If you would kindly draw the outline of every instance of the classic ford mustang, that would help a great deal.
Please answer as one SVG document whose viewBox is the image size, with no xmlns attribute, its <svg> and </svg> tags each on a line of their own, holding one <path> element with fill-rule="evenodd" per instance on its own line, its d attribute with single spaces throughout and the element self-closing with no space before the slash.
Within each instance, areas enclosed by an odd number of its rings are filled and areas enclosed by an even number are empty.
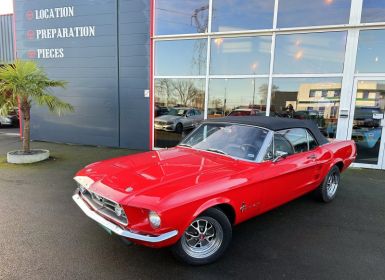
<svg viewBox="0 0 385 280">
<path fill-rule="evenodd" d="M 353 141 L 328 141 L 312 121 L 263 117 L 227 117 L 205 121 L 180 143 L 177 147 L 106 160 L 89 165 L 77 173 L 75 179 L 78 187 L 72 198 L 86 215 L 101 225 L 109 232 L 117 234 L 127 241 L 157 248 L 171 246 L 174 255 L 179 259 L 190 264 L 197 265 L 210 263 L 218 259 L 226 250 L 232 237 L 232 226 L 272 209 L 311 191 L 323 202 L 330 202 L 335 198 L 340 179 L 340 175 L 356 158 L 356 148 Z"/>
</svg>

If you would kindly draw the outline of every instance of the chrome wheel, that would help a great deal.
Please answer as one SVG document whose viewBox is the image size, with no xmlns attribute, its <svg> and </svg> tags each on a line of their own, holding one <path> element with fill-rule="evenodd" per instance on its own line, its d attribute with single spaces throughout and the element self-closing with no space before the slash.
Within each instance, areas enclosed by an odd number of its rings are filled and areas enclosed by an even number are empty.
<svg viewBox="0 0 385 280">
<path fill-rule="evenodd" d="M 340 178 L 338 172 L 334 171 L 333 173 L 329 174 L 329 176 L 327 179 L 326 188 L 328 197 L 333 197 L 335 194 L 339 184 L 339 180 Z"/>
<path fill-rule="evenodd" d="M 223 231 L 222 227 L 219 222 L 214 219 L 210 217 L 200 217 L 193 221 L 187 229 L 182 237 L 181 242 L 182 247 L 186 254 L 192 257 L 197 259 L 206 258 L 212 255 L 217 252 L 221 245 L 223 241 Z"/>
</svg>

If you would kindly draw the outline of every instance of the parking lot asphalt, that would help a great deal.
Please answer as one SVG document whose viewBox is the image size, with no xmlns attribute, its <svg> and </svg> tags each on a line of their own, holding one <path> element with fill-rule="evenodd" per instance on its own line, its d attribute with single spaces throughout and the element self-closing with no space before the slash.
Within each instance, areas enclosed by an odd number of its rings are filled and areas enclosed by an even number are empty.
<svg viewBox="0 0 385 280">
<path fill-rule="evenodd" d="M 115 236 L 110 236 L 99 226 L 84 215 L 72 201 L 71 196 L 75 187 L 72 177 L 77 170 L 89 163 L 102 159 L 132 153 L 128 150 L 35 142 L 31 145 L 36 148 L 49 148 L 53 157 L 48 161 L 30 166 L 13 166 L 5 163 L 5 152 L 19 147 L 19 140 L 16 136 L 0 134 L 0 279 L 228 279 L 385 279 L 385 172 L 361 169 L 350 169 L 343 174 L 336 200 L 329 204 L 316 202 L 308 195 L 239 225 L 234 228 L 232 243 L 226 255 L 216 263 L 201 267 L 192 267 L 181 264 L 174 259 L 168 249 L 153 249 L 137 246 L 126 246 Z"/>
</svg>

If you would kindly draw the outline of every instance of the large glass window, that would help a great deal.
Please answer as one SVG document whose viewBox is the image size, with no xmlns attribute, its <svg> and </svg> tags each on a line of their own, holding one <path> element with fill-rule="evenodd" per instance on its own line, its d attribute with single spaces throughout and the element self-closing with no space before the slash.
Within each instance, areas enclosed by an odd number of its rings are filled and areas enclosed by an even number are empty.
<svg viewBox="0 0 385 280">
<path fill-rule="evenodd" d="M 384 22 L 385 20 L 385 1 L 381 0 L 363 0 L 362 16 L 361 21 L 361 22 L 365 23 L 376 22 Z"/>
<path fill-rule="evenodd" d="M 213 0 L 212 31 L 215 32 L 223 32 L 243 30 L 266 29 L 271 29 L 273 26 L 274 0 L 255 1 L 233 0 Z"/>
<path fill-rule="evenodd" d="M 257 115 L 265 115 L 268 89 L 268 78 L 257 78 L 253 79 L 211 79 L 209 86 L 208 114 L 208 118 L 221 117 L 229 115 L 234 116 Z"/>
<path fill-rule="evenodd" d="M 154 111 L 155 115 L 154 124 L 154 129 L 155 147 L 168 147 L 175 146 L 179 141 L 202 121 L 204 116 L 205 90 L 205 79 L 155 79 L 155 106 Z"/>
<path fill-rule="evenodd" d="M 235 74 L 239 75 L 244 74 L 269 74 L 271 40 L 271 36 L 258 36 L 256 37 L 221 38 L 212 39 L 211 48 L 211 60 L 210 73 L 214 75 L 218 75 Z"/>
<path fill-rule="evenodd" d="M 340 97 L 334 93 L 341 91 L 341 78 L 277 78 L 273 80 L 273 88 L 271 102 L 271 113 L 283 117 L 302 119 L 309 119 L 314 121 L 318 126 L 323 134 L 330 138 L 335 138 L 337 125 L 338 115 L 340 103 Z"/>
<path fill-rule="evenodd" d="M 278 35 L 276 39 L 276 47 L 274 73 L 280 74 L 295 73 L 299 74 L 306 73 L 342 73 L 343 69 L 347 32 L 328 32 L 324 33 L 314 33 L 300 34 Z"/>
<path fill-rule="evenodd" d="M 311 0 L 307 1 L 303 0 L 284 0 L 279 2 L 278 20 L 277 24 L 279 28 L 294 27 L 313 26 L 328 25 L 347 24 L 349 21 L 351 0 Z"/>
<path fill-rule="evenodd" d="M 155 76 L 171 76 L 178 75 L 176 76 L 189 75 L 206 75 L 207 39 L 199 39 L 197 40 L 187 40 L 165 41 L 158 41 L 155 45 Z"/>
<path fill-rule="evenodd" d="M 155 0 L 155 34 L 158 35 L 182 34 L 199 33 L 204 33 L 208 31 L 208 27 L 209 1 L 207 0 Z"/>
<path fill-rule="evenodd" d="M 385 73 L 385 30 L 367 30 L 365 31 L 360 31 L 358 48 L 356 66 L 356 73 Z"/>
</svg>

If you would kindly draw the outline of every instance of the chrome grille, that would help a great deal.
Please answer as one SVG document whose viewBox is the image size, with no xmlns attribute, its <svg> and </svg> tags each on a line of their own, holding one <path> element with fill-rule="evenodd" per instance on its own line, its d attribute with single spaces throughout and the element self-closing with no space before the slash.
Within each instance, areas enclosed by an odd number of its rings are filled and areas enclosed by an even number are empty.
<svg viewBox="0 0 385 280">
<path fill-rule="evenodd" d="M 122 207 L 117 203 L 104 197 L 97 194 L 84 189 L 81 193 L 82 197 L 98 212 L 110 218 L 115 221 L 124 225 L 128 225 L 128 220 L 126 215 Z M 117 215 L 117 211 L 118 213 L 120 208 L 121 210 L 121 215 L 119 216 Z"/>
<path fill-rule="evenodd" d="M 160 125 L 165 125 L 168 123 L 165 121 L 155 121 L 155 124 Z"/>
</svg>

